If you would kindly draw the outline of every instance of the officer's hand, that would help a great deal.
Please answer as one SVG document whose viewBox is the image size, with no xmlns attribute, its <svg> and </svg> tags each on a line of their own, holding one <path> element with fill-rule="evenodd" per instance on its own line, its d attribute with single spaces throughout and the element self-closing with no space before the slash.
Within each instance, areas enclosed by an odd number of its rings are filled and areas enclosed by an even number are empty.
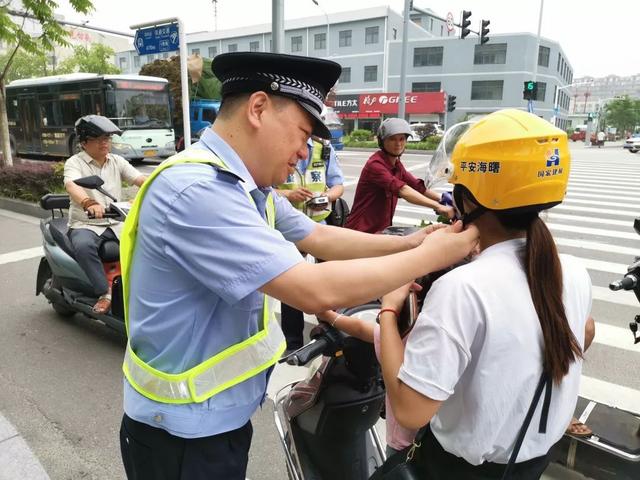
<svg viewBox="0 0 640 480">
<path fill-rule="evenodd" d="M 311 191 L 303 187 L 301 187 L 294 190 L 289 191 L 287 195 L 288 200 L 293 203 L 303 202 L 313 197 L 315 195 Z"/>
<path fill-rule="evenodd" d="M 87 213 L 90 218 L 95 218 L 100 219 L 104 217 L 105 210 L 102 205 L 98 204 L 90 205 L 87 209 Z"/>
<path fill-rule="evenodd" d="M 443 216 L 447 217 L 449 219 L 453 219 L 455 216 L 455 209 L 451 206 L 445 205 L 441 205 L 440 207 L 436 209 L 436 213 Z"/>
<path fill-rule="evenodd" d="M 407 241 L 409 248 L 413 248 L 417 247 L 422 244 L 426 236 L 441 228 L 444 228 L 448 225 L 438 223 L 429 225 L 407 236 L 403 237 Z"/>
<path fill-rule="evenodd" d="M 425 249 L 425 257 L 430 263 L 431 271 L 437 271 L 457 263 L 469 255 L 477 247 L 479 240 L 479 230 L 473 225 L 468 225 L 463 231 L 463 225 L 461 221 L 457 221 L 453 225 L 438 229 L 427 236 L 419 248 Z"/>
</svg>

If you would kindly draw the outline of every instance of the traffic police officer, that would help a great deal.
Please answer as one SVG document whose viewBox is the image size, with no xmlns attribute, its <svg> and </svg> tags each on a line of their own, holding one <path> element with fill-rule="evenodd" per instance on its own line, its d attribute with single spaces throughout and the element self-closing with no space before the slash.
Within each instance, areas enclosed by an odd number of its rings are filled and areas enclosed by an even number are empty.
<svg viewBox="0 0 640 480">
<path fill-rule="evenodd" d="M 331 204 L 341 197 L 344 191 L 343 183 L 344 179 L 335 151 L 328 140 L 324 140 L 316 137 L 307 140 L 308 154 L 306 159 L 299 161 L 297 166 L 293 172 L 289 174 L 286 181 L 277 187 L 277 192 L 289 200 L 292 205 L 315 221 L 324 223 L 331 212 Z M 287 349 L 286 354 L 303 346 L 304 315 L 301 311 L 283 303 L 281 307 L 281 326 L 287 342 Z M 315 206 L 308 201 L 314 198 L 318 199 L 326 196 L 327 204 Z"/>
<path fill-rule="evenodd" d="M 336 62 L 297 56 L 243 52 L 218 55 L 211 68 L 222 83 L 222 103 L 218 118 L 197 143 L 160 165 L 143 185 L 134 202 L 122 233 L 121 254 L 124 300 L 128 339 L 124 362 L 124 412 L 120 435 L 124 467 L 130 479 L 244 479 L 252 433 L 250 418 L 264 399 L 269 372 L 286 347 L 283 335 L 271 312 L 269 298 L 273 297 L 311 314 L 330 308 L 363 303 L 417 277 L 462 259 L 475 245 L 478 232 L 456 226 L 440 230 L 426 229 L 408 237 L 376 236 L 316 223 L 292 207 L 286 199 L 272 194 L 271 186 L 281 184 L 307 154 L 306 141 L 312 134 L 327 139 L 330 133 L 319 118 L 324 99 L 341 72 Z M 316 264 L 304 263 L 298 249 L 328 260 L 362 257 L 378 257 Z"/>
</svg>

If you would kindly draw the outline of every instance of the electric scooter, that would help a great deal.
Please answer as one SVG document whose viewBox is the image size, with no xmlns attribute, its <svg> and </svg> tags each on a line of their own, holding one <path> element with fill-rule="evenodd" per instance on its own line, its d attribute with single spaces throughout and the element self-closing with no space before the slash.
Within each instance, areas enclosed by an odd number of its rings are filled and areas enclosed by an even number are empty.
<svg viewBox="0 0 640 480">
<path fill-rule="evenodd" d="M 123 304 L 119 257 L 119 243 L 111 240 L 105 241 L 101 244 L 99 251 L 108 280 L 112 285 L 112 302 L 111 311 L 104 315 L 95 313 L 92 308 L 97 300 L 92 286 L 84 271 L 76 261 L 73 247 L 68 236 L 68 220 L 62 211 L 69 208 L 70 200 L 68 194 L 47 194 L 41 198 L 40 204 L 43 209 L 51 211 L 51 218 L 41 220 L 40 224 L 43 240 L 44 255 L 41 259 L 38 270 L 36 284 L 36 295 L 43 294 L 58 314 L 65 317 L 80 313 L 101 321 L 120 332 L 125 333 Z M 105 213 L 105 217 L 124 221 L 130 207 L 129 202 L 120 202 L 102 188 L 104 181 L 97 175 L 74 180 L 75 183 L 84 188 L 97 190 L 113 200 Z"/>
</svg>

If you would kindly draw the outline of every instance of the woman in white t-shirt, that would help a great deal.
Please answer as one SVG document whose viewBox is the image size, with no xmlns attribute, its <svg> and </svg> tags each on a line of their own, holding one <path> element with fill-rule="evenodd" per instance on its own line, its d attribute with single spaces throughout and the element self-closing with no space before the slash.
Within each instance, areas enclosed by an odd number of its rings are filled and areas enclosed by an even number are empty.
<svg viewBox="0 0 640 480">
<path fill-rule="evenodd" d="M 553 238 L 538 213 L 563 201 L 569 177 L 570 159 L 566 134 L 533 114 L 517 110 L 501 110 L 475 123 L 458 124 L 448 131 L 431 163 L 429 180 L 448 179 L 454 186 L 455 205 L 465 225 L 472 223 L 480 230 L 480 252 L 473 261 L 441 277 L 429 291 L 422 311 L 403 349 L 395 320 L 409 286 L 383 297 L 381 316 L 381 363 L 389 400 L 397 421 L 408 428 L 419 428 L 429 423 L 418 451 L 418 465 L 426 479 L 502 479 L 529 408 L 536 408 L 514 463 L 509 469 L 509 479 L 538 479 L 547 466 L 549 449 L 561 438 L 576 406 L 587 323 L 591 327 L 591 281 L 584 267 L 573 257 L 558 254 Z M 540 390 L 540 397 L 534 401 L 535 390 Z"/>
</svg>

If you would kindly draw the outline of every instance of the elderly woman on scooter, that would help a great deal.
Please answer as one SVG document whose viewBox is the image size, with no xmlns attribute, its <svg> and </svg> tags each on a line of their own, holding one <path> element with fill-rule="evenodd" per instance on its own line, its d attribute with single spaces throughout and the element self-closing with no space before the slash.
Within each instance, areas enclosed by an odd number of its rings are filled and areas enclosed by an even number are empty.
<svg viewBox="0 0 640 480">
<path fill-rule="evenodd" d="M 425 427 L 415 465 L 426 479 L 501 479 L 508 469 L 509 478 L 538 479 L 549 463 L 547 452 L 561 438 L 576 406 L 586 331 L 594 326 L 590 314 L 592 298 L 590 276 L 574 257 L 558 254 L 553 238 L 538 213 L 562 202 L 568 183 L 570 160 L 566 134 L 533 114 L 516 110 L 504 110 L 493 113 L 476 123 L 457 124 L 446 133 L 431 164 L 431 180 L 447 180 L 454 185 L 454 197 L 459 216 L 465 224 L 474 224 L 480 231 L 480 253 L 468 264 L 457 268 L 438 279 L 428 293 L 421 313 L 404 347 L 395 322 L 410 285 L 384 296 L 381 313 L 381 361 L 387 394 L 396 419 L 407 428 Z M 525 417 L 530 407 L 534 411 L 528 429 Z M 517 440 L 522 429 L 525 433 L 518 453 Z"/>
</svg>

